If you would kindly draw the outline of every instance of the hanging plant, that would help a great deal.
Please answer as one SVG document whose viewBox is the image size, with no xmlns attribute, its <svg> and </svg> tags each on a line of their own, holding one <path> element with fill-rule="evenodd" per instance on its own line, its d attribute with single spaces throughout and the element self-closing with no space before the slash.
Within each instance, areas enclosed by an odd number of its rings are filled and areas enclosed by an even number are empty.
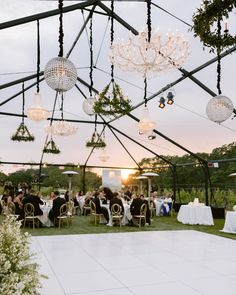
<svg viewBox="0 0 236 295">
<path fill-rule="evenodd" d="M 194 36 L 196 37 L 198 36 L 202 42 L 203 42 L 204 46 L 211 47 L 211 51 L 214 51 L 214 49 L 220 48 L 222 49 L 236 44 L 236 36 L 233 36 L 228 33 L 227 25 L 225 28 L 225 33 L 221 35 L 218 34 L 217 30 L 211 32 L 211 26 L 219 20 L 223 20 L 223 18 L 228 18 L 229 13 L 236 7 L 236 0 L 205 0 L 202 5 L 193 16 L 192 21 L 193 19 L 194 26 L 193 24 Z"/>
<path fill-rule="evenodd" d="M 87 147 L 98 148 L 102 148 L 106 147 L 106 143 L 105 142 L 101 136 L 99 137 L 98 133 L 95 130 L 92 135 L 91 140 L 87 141 L 86 146 Z"/>
<path fill-rule="evenodd" d="M 99 95 L 98 99 L 95 101 L 94 105 L 94 109 L 95 113 L 102 115 L 108 116 L 113 115 L 123 115 L 129 113 L 132 109 L 131 101 L 129 100 L 127 96 L 124 95 L 119 85 L 112 81 L 103 89 L 103 90 Z"/>
<path fill-rule="evenodd" d="M 30 141 L 34 141 L 35 137 L 31 134 L 30 133 L 27 127 L 24 123 L 25 122 L 21 122 L 19 126 L 16 131 L 16 133 L 12 135 L 11 140 L 14 141 L 26 141 L 24 142 Z"/>
<path fill-rule="evenodd" d="M 59 148 L 56 145 L 52 138 L 51 138 L 45 146 L 43 150 L 44 153 L 59 154 L 60 152 Z"/>
</svg>

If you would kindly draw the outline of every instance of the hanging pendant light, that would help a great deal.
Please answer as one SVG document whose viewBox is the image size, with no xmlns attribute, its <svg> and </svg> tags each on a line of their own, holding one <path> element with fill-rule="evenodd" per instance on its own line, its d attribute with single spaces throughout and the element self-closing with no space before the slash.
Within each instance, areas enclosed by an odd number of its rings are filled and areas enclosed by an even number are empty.
<svg viewBox="0 0 236 295">
<path fill-rule="evenodd" d="M 145 134 L 149 134 L 154 128 L 155 127 L 155 123 L 154 122 L 150 120 L 149 113 L 149 111 L 147 107 L 145 107 L 142 111 L 142 116 L 140 120 L 137 124 L 139 134 L 141 135 Z"/>
<path fill-rule="evenodd" d="M 100 155 L 99 154 L 99 159 L 101 162 L 105 162 L 104 163 L 108 161 L 110 157 L 109 156 L 106 151 L 106 149 L 103 149 Z"/>
<path fill-rule="evenodd" d="M 228 97 L 221 95 L 221 56 L 220 54 L 222 49 L 219 45 L 217 48 L 217 83 L 218 95 L 210 99 L 210 100 L 207 105 L 206 109 L 206 113 L 209 119 L 214 122 L 221 123 L 228 119 L 232 114 L 234 109 L 233 103 L 232 102 Z M 217 23 L 217 34 L 220 40 L 221 34 L 221 22 L 220 18 L 218 18 Z"/>
<path fill-rule="evenodd" d="M 43 105 L 39 87 L 39 83 L 40 63 L 40 35 L 39 24 L 39 20 L 37 20 L 37 84 L 36 82 L 37 91 L 34 96 L 34 101 L 32 106 L 27 109 L 27 116 L 29 119 L 37 122 L 38 121 L 46 120 L 49 116 L 49 111 L 43 107 Z"/>
<path fill-rule="evenodd" d="M 34 96 L 34 102 L 32 106 L 27 109 L 27 117 L 32 120 L 37 122 L 39 121 L 46 120 L 49 116 L 49 111 L 43 107 L 42 102 L 41 94 L 38 91 Z"/>
<path fill-rule="evenodd" d="M 58 57 L 56 57 L 50 60 L 46 65 L 44 72 L 44 76 L 45 80 L 49 87 L 59 92 L 64 92 L 69 90 L 75 85 L 77 78 L 77 71 L 74 65 L 71 61 L 66 58 L 63 57 L 63 35 L 64 37 L 63 28 L 63 24 L 62 20 L 63 14 L 62 7 L 63 9 L 63 0 L 58 0 L 58 7 L 60 12 L 59 23 L 60 21 L 59 32 L 59 48 L 60 48 Z"/>
<path fill-rule="evenodd" d="M 94 107 L 94 105 L 97 99 L 96 97 L 88 97 L 88 98 L 84 100 L 82 106 L 83 110 L 87 115 L 91 116 L 95 114 Z"/>
<path fill-rule="evenodd" d="M 234 107 L 232 101 L 227 97 L 222 95 L 218 95 L 210 99 L 210 100 L 207 105 L 206 109 L 206 113 L 209 119 L 214 122 L 221 123 L 228 119 L 232 114 L 233 112 Z"/>
</svg>

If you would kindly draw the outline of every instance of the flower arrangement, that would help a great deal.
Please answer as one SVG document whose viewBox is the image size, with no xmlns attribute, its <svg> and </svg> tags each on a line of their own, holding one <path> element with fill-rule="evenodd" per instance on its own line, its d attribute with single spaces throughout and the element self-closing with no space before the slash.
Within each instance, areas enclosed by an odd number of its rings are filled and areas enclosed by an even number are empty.
<svg viewBox="0 0 236 295">
<path fill-rule="evenodd" d="M 35 137 L 31 134 L 30 133 L 26 125 L 22 122 L 21 123 L 17 129 L 15 134 L 12 135 L 11 140 L 14 141 L 34 141 Z"/>
<path fill-rule="evenodd" d="M 101 136 L 99 137 L 98 133 L 95 130 L 92 135 L 91 140 L 87 141 L 86 146 L 87 147 L 98 148 L 102 148 L 106 147 L 106 143 L 105 142 Z"/>
<path fill-rule="evenodd" d="M 56 145 L 52 138 L 47 142 L 47 143 L 43 149 L 44 154 L 45 153 L 57 154 L 61 153 L 60 152 L 59 148 Z"/>
<path fill-rule="evenodd" d="M 211 26 L 216 22 L 223 19 L 223 17 L 228 18 L 228 14 L 236 7 L 236 0 L 204 0 L 202 5 L 193 16 L 193 24 L 194 22 L 193 28 L 195 37 L 199 36 L 201 41 L 203 42 L 204 46 L 211 47 L 211 51 L 214 51 L 215 48 L 219 48 L 222 49 L 229 46 L 236 44 L 236 36 L 229 35 L 227 27 L 225 27 L 224 34 L 220 35 L 218 34 L 217 30 L 211 32 Z"/>
<path fill-rule="evenodd" d="M 39 295 L 40 282 L 40 278 L 45 276 L 40 275 L 38 271 L 38 266 L 36 263 L 32 263 L 31 259 L 31 255 L 29 253 L 29 237 L 28 233 L 23 233 L 20 228 L 21 222 L 16 220 L 12 217 L 7 217 L 3 222 L 0 228 L 0 294 L 9 295 Z"/>
<path fill-rule="evenodd" d="M 99 95 L 98 99 L 94 102 L 94 104 L 93 108 L 95 112 L 96 113 L 102 115 L 108 116 L 113 115 L 122 115 L 126 114 L 130 112 L 132 108 L 131 103 L 127 96 L 124 95 L 119 85 L 117 84 L 113 81 L 111 81 L 102 91 Z"/>
</svg>

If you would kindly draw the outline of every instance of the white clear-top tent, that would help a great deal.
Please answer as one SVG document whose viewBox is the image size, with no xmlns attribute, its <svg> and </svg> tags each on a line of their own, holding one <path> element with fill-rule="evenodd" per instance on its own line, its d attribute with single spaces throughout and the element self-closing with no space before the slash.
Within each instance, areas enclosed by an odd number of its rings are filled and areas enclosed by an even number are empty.
<svg viewBox="0 0 236 295">
<path fill-rule="evenodd" d="M 190 45 L 190 54 L 181 67 L 156 73 L 153 77 L 147 79 L 147 104 L 151 120 L 155 123 L 154 134 L 149 140 L 147 135 L 139 135 L 137 124 L 141 117 L 144 106 L 144 78 L 142 73 L 119 70 L 118 66 L 114 65 L 114 74 L 115 80 L 132 102 L 133 109 L 128 115 L 104 117 L 97 116 L 97 130 L 100 134 L 105 127 L 106 159 L 101 157 L 102 149 L 93 149 L 86 147 L 86 143 L 91 137 L 95 127 L 95 116 L 88 116 L 83 109 L 83 101 L 89 97 L 90 73 L 90 18 L 93 17 L 93 93 L 102 91 L 111 79 L 111 64 L 109 56 L 110 52 L 111 1 L 63 1 L 64 56 L 69 58 L 76 67 L 78 75 L 76 85 L 63 95 L 63 110 L 64 120 L 75 124 L 77 128 L 76 134 L 69 136 L 54 136 L 53 139 L 62 152 L 58 154 L 49 154 L 43 153 L 46 137 L 45 127 L 52 117 L 58 121 L 61 117 L 61 97 L 54 106 L 56 91 L 50 88 L 45 81 L 43 71 L 48 61 L 58 55 L 59 16 L 58 1 L 2 0 L 0 14 L 1 21 L 0 28 L 0 105 L 1 151 L 0 158 L 2 171 L 11 172 L 15 169 L 12 165 L 32 163 L 40 166 L 44 163 L 60 165 L 72 163 L 86 167 L 140 168 L 138 162 L 145 158 L 157 156 L 164 160 L 166 155 L 182 155 L 188 153 L 194 155 L 198 152 L 211 152 L 213 148 L 233 142 L 235 138 L 235 121 L 232 117 L 220 124 L 210 121 L 206 114 L 206 107 L 209 100 L 217 94 L 217 54 L 209 51 L 209 47 L 204 50 L 199 38 L 194 37 L 192 16 L 202 4 L 201 0 L 183 1 L 151 1 L 151 18 L 152 32 L 158 29 L 165 35 L 169 30 L 182 32 Z M 147 20 L 147 3 L 143 1 L 114 1 L 114 41 L 120 39 L 127 40 L 130 36 L 145 28 Z M 44 107 L 50 111 L 48 121 L 35 122 L 25 117 L 24 122 L 36 139 L 32 142 L 15 142 L 10 139 L 22 120 L 22 85 L 24 81 L 24 90 L 25 112 L 33 103 L 37 78 L 37 63 L 40 55 L 40 68 L 39 85 Z M 230 98 L 235 104 L 235 46 L 221 52 L 221 86 L 222 94 Z M 161 97 L 166 98 L 170 89 L 174 92 L 174 103 L 161 109 L 159 105 Z M 230 33 L 234 36 L 236 26 L 235 13 L 229 14 L 228 25 Z M 40 54 L 38 49 L 37 22 L 40 34 Z M 167 165 L 173 165 L 167 161 Z"/>
</svg>

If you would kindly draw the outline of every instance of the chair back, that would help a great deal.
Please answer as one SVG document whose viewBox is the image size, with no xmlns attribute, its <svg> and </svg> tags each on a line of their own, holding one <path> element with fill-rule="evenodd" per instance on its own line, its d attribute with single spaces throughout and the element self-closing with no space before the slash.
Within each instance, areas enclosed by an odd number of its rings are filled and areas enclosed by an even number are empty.
<svg viewBox="0 0 236 295">
<path fill-rule="evenodd" d="M 12 201 L 8 203 L 8 214 L 15 215 L 15 205 Z"/>
<path fill-rule="evenodd" d="M 73 201 L 69 201 L 68 203 L 67 201 L 67 208 L 69 215 L 73 216 L 71 215 L 73 215 L 74 207 L 74 202 Z"/>
<path fill-rule="evenodd" d="M 96 204 L 91 200 L 90 202 L 91 212 L 95 214 L 97 213 L 96 210 Z"/>
<path fill-rule="evenodd" d="M 60 213 L 59 216 L 61 217 L 62 216 L 66 216 L 68 212 L 68 206 L 65 202 L 65 204 L 61 205 L 60 209 Z"/>
<path fill-rule="evenodd" d="M 141 205 L 140 210 L 140 215 L 142 215 L 146 216 L 147 206 L 145 203 Z"/>
<path fill-rule="evenodd" d="M 118 204 L 113 204 L 111 207 L 111 214 L 113 215 L 117 215 L 115 216 L 120 215 L 121 215 L 122 209 L 120 205 Z"/>
<path fill-rule="evenodd" d="M 24 210 L 25 216 L 30 216 L 34 217 L 34 210 L 35 212 L 33 204 L 30 203 L 26 203 L 24 206 Z"/>
</svg>

